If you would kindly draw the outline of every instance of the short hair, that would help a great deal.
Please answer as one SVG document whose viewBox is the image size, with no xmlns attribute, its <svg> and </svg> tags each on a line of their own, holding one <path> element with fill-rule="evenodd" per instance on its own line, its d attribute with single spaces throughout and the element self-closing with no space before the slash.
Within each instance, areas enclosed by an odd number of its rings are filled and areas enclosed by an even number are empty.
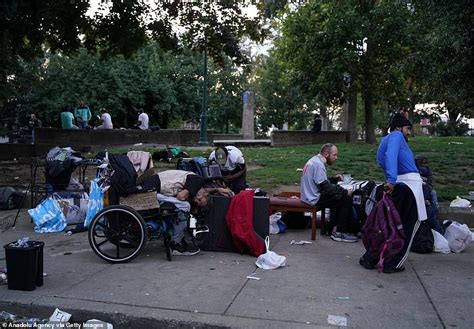
<svg viewBox="0 0 474 329">
<path fill-rule="evenodd" d="M 100 111 L 101 113 L 105 113 L 108 111 L 104 108 L 101 108 Z"/>
<path fill-rule="evenodd" d="M 333 147 L 335 147 L 335 145 L 331 143 L 327 143 L 325 144 L 321 147 L 320 154 L 326 153 L 327 152 Z"/>
</svg>

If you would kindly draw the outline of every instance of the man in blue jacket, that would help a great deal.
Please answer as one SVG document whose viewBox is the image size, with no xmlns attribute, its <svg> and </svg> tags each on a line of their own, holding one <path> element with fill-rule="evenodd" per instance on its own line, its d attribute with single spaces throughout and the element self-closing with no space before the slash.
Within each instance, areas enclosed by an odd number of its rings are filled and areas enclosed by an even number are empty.
<svg viewBox="0 0 474 329">
<path fill-rule="evenodd" d="M 377 152 L 377 162 L 384 172 L 386 179 L 384 186 L 384 190 L 391 194 L 392 199 L 400 215 L 404 231 L 406 236 L 403 249 L 391 259 L 384 262 L 383 267 L 383 273 L 391 273 L 403 271 L 405 269 L 403 264 L 407 258 L 414 237 L 420 225 L 420 221 L 423 221 L 427 219 L 426 209 L 423 194 L 422 181 L 415 162 L 414 156 L 407 142 L 411 133 L 412 123 L 403 115 L 396 113 L 393 117 L 390 124 L 390 133 L 382 139 Z M 373 259 L 366 252 L 359 261 L 360 265 L 368 269 L 374 269 L 378 261 Z"/>
</svg>

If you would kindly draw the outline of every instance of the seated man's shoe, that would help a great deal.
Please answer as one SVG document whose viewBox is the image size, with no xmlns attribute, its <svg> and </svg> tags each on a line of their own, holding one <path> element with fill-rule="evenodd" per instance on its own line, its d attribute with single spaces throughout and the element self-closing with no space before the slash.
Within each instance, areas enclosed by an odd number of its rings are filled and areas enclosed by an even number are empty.
<svg viewBox="0 0 474 329">
<path fill-rule="evenodd" d="M 382 271 L 384 271 L 382 272 L 388 274 L 395 273 L 405 271 L 405 267 L 403 266 L 402 266 L 398 268 L 388 267 L 384 266 Z"/>
<path fill-rule="evenodd" d="M 349 242 L 347 243 L 357 242 L 358 240 L 358 238 L 357 237 L 350 234 L 339 232 L 333 232 L 331 235 L 331 239 L 335 241 L 342 242 Z"/>
<path fill-rule="evenodd" d="M 184 245 L 183 243 L 178 243 L 174 241 L 170 241 L 169 245 L 173 256 L 190 256 L 198 254 L 200 251 L 200 249 L 193 245 L 187 245 L 189 244 Z"/>
<path fill-rule="evenodd" d="M 377 262 L 375 262 L 366 258 L 363 256 L 362 256 L 359 261 L 359 264 L 366 269 L 371 270 L 371 269 L 375 269 L 377 266 Z"/>
</svg>

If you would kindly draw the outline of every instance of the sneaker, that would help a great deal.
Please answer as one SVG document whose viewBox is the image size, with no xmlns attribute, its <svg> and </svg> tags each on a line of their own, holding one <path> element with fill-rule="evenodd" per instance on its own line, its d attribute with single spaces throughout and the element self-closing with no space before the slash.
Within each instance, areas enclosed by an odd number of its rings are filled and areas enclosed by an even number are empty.
<svg viewBox="0 0 474 329">
<path fill-rule="evenodd" d="M 347 243 L 357 242 L 358 240 L 358 238 L 357 237 L 350 234 L 339 232 L 333 232 L 331 235 L 331 239 L 335 241 L 342 242 L 349 242 Z"/>
<path fill-rule="evenodd" d="M 362 256 L 359 261 L 359 264 L 365 268 L 366 269 L 371 270 L 376 268 L 377 266 L 377 262 L 374 262 L 365 258 L 366 257 Z"/>
<path fill-rule="evenodd" d="M 177 256 L 190 256 L 198 254 L 201 250 L 195 246 L 187 245 L 189 244 L 183 245 L 182 243 L 178 243 L 174 241 L 170 241 L 169 244 L 171 251 L 172 255 Z"/>
</svg>

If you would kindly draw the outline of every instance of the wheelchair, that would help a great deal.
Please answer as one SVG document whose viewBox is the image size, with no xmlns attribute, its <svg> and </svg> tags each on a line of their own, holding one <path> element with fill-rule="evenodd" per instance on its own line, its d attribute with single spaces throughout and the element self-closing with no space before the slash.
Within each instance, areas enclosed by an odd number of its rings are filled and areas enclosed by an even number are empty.
<svg viewBox="0 0 474 329">
<path fill-rule="evenodd" d="M 155 240 L 163 240 L 166 254 L 166 260 L 172 261 L 172 254 L 169 242 L 173 231 L 173 221 L 177 220 L 177 215 L 176 208 L 173 203 L 167 202 L 162 203 L 159 208 L 147 209 L 140 208 L 139 210 L 133 208 L 121 202 L 122 204 L 108 206 L 96 214 L 89 224 L 88 235 L 89 244 L 96 255 L 102 259 L 110 263 L 123 263 L 131 261 L 140 254 L 148 241 Z M 186 214 L 189 218 L 188 230 L 194 242 L 202 240 L 209 231 L 208 227 L 204 225 L 199 226 L 195 217 L 191 214 Z M 132 196 L 135 198 L 143 198 L 142 193 Z M 156 192 L 147 192 L 155 195 L 156 201 Z"/>
</svg>

